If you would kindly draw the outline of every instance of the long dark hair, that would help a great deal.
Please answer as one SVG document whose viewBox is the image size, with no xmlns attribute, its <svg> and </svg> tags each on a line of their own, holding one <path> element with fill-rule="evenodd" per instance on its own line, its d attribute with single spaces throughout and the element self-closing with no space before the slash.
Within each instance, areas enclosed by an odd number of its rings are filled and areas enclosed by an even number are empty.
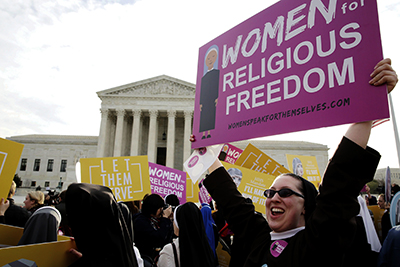
<svg viewBox="0 0 400 267">
<path fill-rule="evenodd" d="M 144 199 L 142 207 L 142 213 L 146 216 L 155 215 L 158 209 L 164 206 L 165 205 L 164 200 L 160 195 L 156 194 L 152 194 L 150 195 Z"/>
<path fill-rule="evenodd" d="M 179 229 L 179 238 L 180 260 L 180 266 L 184 267 L 189 266 L 196 266 L 200 267 L 209 266 L 215 266 L 215 262 L 214 255 L 208 241 L 204 226 L 202 215 L 198 207 L 193 202 L 188 202 L 176 208 L 175 213 L 176 222 L 175 222 Z"/>
</svg>

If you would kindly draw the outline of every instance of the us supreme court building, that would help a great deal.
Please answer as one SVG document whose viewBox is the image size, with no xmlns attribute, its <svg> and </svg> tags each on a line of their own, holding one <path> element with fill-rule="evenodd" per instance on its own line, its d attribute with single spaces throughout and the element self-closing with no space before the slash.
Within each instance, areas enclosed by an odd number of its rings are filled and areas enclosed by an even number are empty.
<svg viewBox="0 0 400 267">
<path fill-rule="evenodd" d="M 104 90 L 98 91 L 97 95 L 101 100 L 100 114 L 101 118 L 99 136 L 32 135 L 13 136 L 6 138 L 25 145 L 18 168 L 16 172 L 22 179 L 24 187 L 45 187 L 56 188 L 61 181 L 63 185 L 62 189 L 66 189 L 69 184 L 76 181 L 75 172 L 75 164 L 82 158 L 130 156 L 147 155 L 149 161 L 183 171 L 183 164 L 192 152 L 189 139 L 192 129 L 195 92 L 195 85 L 166 75 L 159 76 Z M 319 169 L 322 174 L 328 161 L 328 146 L 319 144 L 299 141 L 280 141 L 249 140 L 231 143 L 236 147 L 244 149 L 249 142 L 255 146 L 287 168 L 286 154 L 312 156 L 316 157 Z"/>
</svg>

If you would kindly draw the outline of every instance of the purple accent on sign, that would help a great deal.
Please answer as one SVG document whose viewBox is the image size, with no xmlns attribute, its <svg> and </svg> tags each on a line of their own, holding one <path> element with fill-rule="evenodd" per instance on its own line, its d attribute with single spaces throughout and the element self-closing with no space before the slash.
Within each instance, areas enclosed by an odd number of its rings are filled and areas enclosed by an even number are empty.
<svg viewBox="0 0 400 267">
<path fill-rule="evenodd" d="M 360 192 L 363 193 L 367 192 L 366 191 L 366 186 L 368 185 L 364 185 L 364 187 L 362 188 Z"/>
<path fill-rule="evenodd" d="M 224 159 L 222 160 L 228 163 L 233 164 L 234 164 L 239 157 L 243 151 L 243 150 L 232 145 L 228 143 L 224 145 L 221 151 L 221 154 L 224 154 Z"/>
<path fill-rule="evenodd" d="M 199 160 L 199 158 L 196 154 L 195 156 L 191 158 L 188 164 L 188 167 L 191 168 L 195 166 Z"/>
<path fill-rule="evenodd" d="M 375 65 L 383 58 L 381 44 L 376 0 L 356 0 L 351 2 L 342 0 L 318 1 L 296 0 L 282 0 L 245 21 L 201 47 L 199 53 L 193 127 L 193 134 L 198 137 L 196 142 L 192 142 L 192 148 L 279 134 L 389 117 L 386 86 L 376 87 L 369 85 L 370 75 Z M 219 77 L 204 74 L 205 66 L 209 67 L 209 74 L 217 68 Z M 217 67 L 211 65 L 213 57 L 218 62 Z M 218 47 L 214 52 L 210 54 L 210 47 Z M 213 121 L 207 126 L 206 121 Z"/>
<path fill-rule="evenodd" d="M 270 251 L 272 255 L 272 256 L 276 257 L 280 256 L 280 255 L 286 247 L 288 243 L 286 241 L 282 240 L 276 240 L 271 244 Z"/>
<path fill-rule="evenodd" d="M 199 181 L 199 199 L 200 203 L 210 203 L 212 199 L 209 193 L 203 184 L 204 179 L 202 179 L 200 183 Z"/>
<path fill-rule="evenodd" d="M 207 148 L 205 147 L 201 147 L 203 148 L 199 148 L 198 151 L 200 155 L 204 155 L 207 151 Z"/>
<path fill-rule="evenodd" d="M 152 193 L 158 194 L 164 197 L 170 194 L 175 194 L 178 198 L 181 204 L 186 203 L 186 174 L 185 172 L 167 167 L 153 163 L 149 162 L 149 172 L 151 189 Z"/>
</svg>

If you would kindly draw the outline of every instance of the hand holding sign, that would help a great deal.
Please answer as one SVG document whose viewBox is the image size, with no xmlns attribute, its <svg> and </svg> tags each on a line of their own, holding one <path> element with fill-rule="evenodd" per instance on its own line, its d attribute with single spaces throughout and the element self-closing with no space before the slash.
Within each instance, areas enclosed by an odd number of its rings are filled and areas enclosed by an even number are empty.
<svg viewBox="0 0 400 267">
<path fill-rule="evenodd" d="M 0 205 L 0 216 L 4 216 L 5 212 L 8 208 L 10 204 L 10 202 L 6 199 L 5 201 L 4 198 L 1 198 Z"/>
<path fill-rule="evenodd" d="M 202 174 L 212 165 L 214 161 L 216 161 L 221 150 L 223 145 L 217 145 L 196 149 L 186 162 L 185 161 L 184 166 L 193 183 L 195 184 Z M 190 142 L 195 142 L 195 138 L 194 135 L 190 135 Z"/>
<path fill-rule="evenodd" d="M 386 83 L 387 89 L 389 94 L 392 91 L 396 85 L 398 81 L 398 77 L 396 73 L 393 69 L 391 65 L 391 59 L 389 58 L 385 58 L 387 59 L 382 60 L 375 66 L 374 70 L 370 75 L 372 79 L 369 82 L 370 84 L 375 86 L 379 86 Z"/>
</svg>

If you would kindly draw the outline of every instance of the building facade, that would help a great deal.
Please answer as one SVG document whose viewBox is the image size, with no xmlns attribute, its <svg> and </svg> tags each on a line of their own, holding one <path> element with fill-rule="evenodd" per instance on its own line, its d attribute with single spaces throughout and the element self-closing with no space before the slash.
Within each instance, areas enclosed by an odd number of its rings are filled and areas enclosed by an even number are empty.
<svg viewBox="0 0 400 267">
<path fill-rule="evenodd" d="M 97 92 L 98 96 L 101 100 L 101 119 L 99 136 L 76 136 L 34 135 L 14 136 L 7 138 L 25 145 L 18 168 L 16 173 L 22 178 L 24 187 L 47 187 L 56 188 L 62 181 L 64 190 L 71 182 L 76 182 L 75 165 L 81 158 L 130 156 L 147 155 L 149 161 L 176 169 L 183 170 L 183 164 L 192 152 L 189 139 L 192 129 L 195 92 L 195 85 L 190 83 L 164 75 Z M 231 144 L 243 150 L 249 142 L 287 168 L 286 154 L 312 156 L 316 157 L 321 174 L 323 173 L 328 161 L 328 147 L 324 145 L 306 142 L 284 141 L 265 141 L 259 140 L 239 141 Z"/>
<path fill-rule="evenodd" d="M 391 183 L 394 184 L 400 185 L 400 169 L 398 168 L 390 168 L 390 171 Z M 379 169 L 376 171 L 374 179 L 376 180 L 385 181 L 386 175 L 386 168 L 381 168 L 383 169 Z"/>
<path fill-rule="evenodd" d="M 42 188 L 55 188 L 61 185 L 60 189 L 64 188 L 72 182 L 76 182 L 75 169 L 75 164 L 82 158 L 87 158 L 96 157 L 97 153 L 97 148 L 98 136 L 74 136 L 52 135 L 23 135 L 21 136 L 14 136 L 7 139 L 24 144 L 24 148 L 16 172 L 21 178 L 23 187 L 30 187 L 34 188 L 38 186 Z"/>
<path fill-rule="evenodd" d="M 97 157 L 147 155 L 150 162 L 160 164 L 177 169 L 182 169 L 182 165 L 185 159 L 189 157 L 191 151 L 189 138 L 191 134 L 195 91 L 195 85 L 165 75 L 97 92 L 101 102 L 101 120 Z"/>
</svg>

